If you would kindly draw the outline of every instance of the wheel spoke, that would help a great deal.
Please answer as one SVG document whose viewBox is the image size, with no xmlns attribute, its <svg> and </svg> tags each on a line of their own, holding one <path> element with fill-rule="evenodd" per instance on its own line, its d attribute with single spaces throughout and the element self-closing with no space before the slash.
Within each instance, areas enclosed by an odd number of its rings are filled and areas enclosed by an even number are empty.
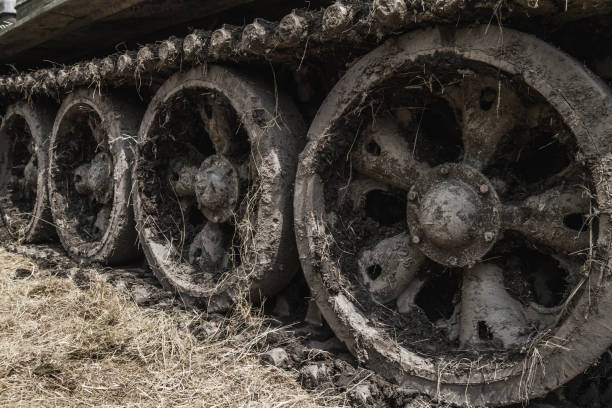
<svg viewBox="0 0 612 408">
<path fill-rule="evenodd" d="M 212 222 L 207 222 L 203 229 L 198 233 L 189 247 L 188 257 L 190 264 L 199 266 L 200 270 L 204 272 L 211 273 L 221 272 L 227 269 L 230 263 L 230 258 L 229 254 L 226 250 L 226 238 L 220 225 Z"/>
<path fill-rule="evenodd" d="M 351 161 L 354 168 L 359 172 L 380 182 L 405 190 L 409 190 L 413 183 L 427 167 L 424 163 L 415 160 L 413 152 L 407 140 L 402 134 L 400 127 L 392 121 L 381 119 L 365 131 L 359 138 L 351 155 Z"/>
<path fill-rule="evenodd" d="M 591 209 L 590 193 L 579 187 L 570 188 L 554 188 L 528 198 L 517 205 L 506 205 L 503 209 L 502 223 L 504 228 L 520 232 L 532 241 L 543 244 L 563 254 L 573 254 L 590 247 L 590 227 L 587 222 Z"/>
<path fill-rule="evenodd" d="M 401 295 L 415 278 L 420 267 L 425 258 L 419 250 L 412 246 L 410 235 L 403 233 L 392 237 L 384 239 L 373 246 L 361 252 L 358 259 L 358 269 L 363 281 L 373 298 L 380 303 L 387 303 L 394 300 Z"/>
<path fill-rule="evenodd" d="M 235 149 L 232 143 L 234 132 L 229 124 L 233 123 L 231 116 L 233 114 L 229 108 L 217 102 L 211 97 L 207 102 L 196 106 L 202 119 L 208 136 L 212 142 L 216 152 L 219 154 L 230 154 Z"/>
<path fill-rule="evenodd" d="M 30 192 L 36 193 L 37 189 L 38 179 L 38 169 L 36 157 L 33 154 L 24 169 L 24 176 L 25 184 Z"/>
<path fill-rule="evenodd" d="M 503 270 L 496 265 L 483 263 L 464 270 L 461 298 L 459 322 L 459 340 L 462 347 L 476 345 L 489 342 L 501 341 L 505 349 L 517 344 L 521 344 L 525 340 L 524 335 L 528 326 L 521 303 L 511 297 L 504 287 Z"/>
<path fill-rule="evenodd" d="M 113 186 L 112 183 L 112 158 L 108 153 L 102 152 L 95 155 L 91 161 L 81 165 L 73 170 L 73 178 L 76 191 L 81 194 L 89 195 L 95 199 L 99 204 L 108 204 L 112 199 Z"/>
<path fill-rule="evenodd" d="M 489 164 L 503 136 L 515 126 L 522 111 L 522 106 L 516 94 L 498 78 L 480 77 L 465 77 L 461 88 L 449 89 L 447 97 L 450 103 L 462 112 L 462 130 L 464 150 L 464 162 L 478 169 L 483 169 Z"/>
</svg>

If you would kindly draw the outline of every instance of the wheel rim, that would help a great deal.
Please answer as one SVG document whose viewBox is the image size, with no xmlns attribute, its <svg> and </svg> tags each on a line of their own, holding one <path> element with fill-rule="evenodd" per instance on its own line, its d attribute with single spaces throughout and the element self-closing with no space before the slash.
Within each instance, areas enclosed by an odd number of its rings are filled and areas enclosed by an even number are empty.
<svg viewBox="0 0 612 408">
<path fill-rule="evenodd" d="M 183 296 L 207 306 L 210 311 L 228 308 L 237 296 L 243 296 L 249 292 L 255 297 L 273 294 L 285 285 L 295 272 L 295 247 L 290 238 L 293 234 L 290 184 L 295 172 L 295 160 L 304 130 L 301 120 L 289 101 L 282 94 L 278 100 L 278 126 L 269 126 L 274 122 L 275 98 L 269 88 L 246 76 L 218 66 L 210 66 L 175 75 L 162 86 L 147 109 L 139 134 L 140 146 L 134 174 L 138 192 L 135 199 L 135 212 L 142 244 L 150 264 L 160 280 Z"/>
<path fill-rule="evenodd" d="M 34 108 L 22 103 L 10 106 L 6 113 L 0 131 L 0 148 L 1 153 L 0 168 L 4 193 L 1 200 L 5 224 L 13 237 L 22 242 L 44 242 L 53 239 L 55 235 L 48 204 L 46 183 L 48 142 L 53 118 L 52 113 L 43 107 Z"/>
<path fill-rule="evenodd" d="M 106 96 L 92 93 L 86 90 L 79 90 L 70 95 L 61 106 L 54 124 L 50 145 L 50 163 L 49 180 L 50 200 L 53 217 L 63 246 L 73 257 L 85 262 L 120 263 L 137 258 L 139 254 L 136 248 L 136 236 L 130 200 L 132 152 L 137 127 L 141 114 L 134 104 L 116 95 Z"/>
<path fill-rule="evenodd" d="M 607 88 L 569 58 L 532 37 L 506 29 L 503 33 L 503 54 L 500 50 L 501 33 L 479 27 L 471 30 L 438 29 L 406 35 L 383 45 L 356 63 L 328 96 L 309 130 L 309 143 L 302 155 L 296 184 L 296 233 L 305 276 L 324 315 L 336 333 L 359 358 L 395 381 L 415 386 L 437 398 L 464 405 L 508 403 L 538 395 L 565 382 L 598 357 L 608 346 L 612 333 L 598 325 L 610 306 L 607 283 L 602 269 L 586 262 L 590 276 L 597 276 L 599 299 L 595 310 L 580 290 L 585 281 L 566 254 L 590 247 L 590 235 L 570 230 L 579 214 L 590 214 L 591 199 L 570 183 L 575 180 L 559 169 L 543 169 L 540 174 L 557 181 L 557 186 L 532 185 L 527 198 L 519 195 L 521 183 L 501 182 L 512 171 L 501 171 L 500 144 L 520 128 L 530 136 L 528 114 L 535 118 L 537 133 L 546 133 L 538 116 L 555 118 L 549 126 L 573 134 L 577 149 L 565 144 L 567 157 L 578 153 L 588 169 L 595 204 L 600 214 L 592 257 L 608 262 L 608 171 L 611 100 Z M 541 271 L 562 262 L 569 275 L 563 298 L 550 299 L 552 289 L 541 290 L 532 321 L 523 305 L 531 300 L 524 289 L 506 290 L 510 265 L 481 259 L 496 255 L 508 258 L 508 252 L 520 261 L 533 258 L 541 264 L 521 265 L 523 270 Z M 431 297 L 444 298 L 444 291 L 453 281 L 459 282 L 444 318 L 436 321 L 451 342 L 443 346 L 428 336 L 439 334 L 426 310 Z M 409 316 L 414 330 L 395 324 L 393 318 Z M 521 245 L 539 248 L 535 255 L 510 243 L 514 234 Z M 438 113 L 427 120 L 406 107 Z M 527 87 L 542 99 L 525 100 Z M 555 319 L 566 305 L 569 311 L 556 326 Z M 385 210 L 368 216 L 368 206 Z M 528 328 L 534 321 L 541 326 L 535 333 Z M 368 243 L 365 233 L 381 236 Z M 555 249 L 554 258 L 538 251 Z M 578 333 L 592 335 L 588 345 Z M 416 136 L 420 133 L 425 142 L 421 150 Z M 427 338 L 430 348 L 415 346 Z M 570 182 L 558 187 L 564 173 Z M 338 232 L 351 230 L 352 240 Z M 401 340 L 402 331 L 414 331 Z M 540 113 L 542 103 L 551 109 Z M 571 90 L 580 89 L 588 99 Z M 524 182 L 530 175 L 519 174 Z M 588 308 L 590 320 L 583 319 Z M 344 201 L 350 210 L 341 210 Z"/>
</svg>

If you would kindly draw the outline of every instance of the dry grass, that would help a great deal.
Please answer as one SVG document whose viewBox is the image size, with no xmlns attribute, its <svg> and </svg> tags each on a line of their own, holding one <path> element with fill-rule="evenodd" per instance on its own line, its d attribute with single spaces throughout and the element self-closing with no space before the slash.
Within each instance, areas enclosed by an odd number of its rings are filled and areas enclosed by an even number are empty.
<svg viewBox="0 0 612 408">
<path fill-rule="evenodd" d="M 262 346 L 258 340 L 265 336 L 264 321 L 246 307 L 238 308 L 232 317 L 222 323 L 219 330 L 200 340 L 187 329 L 202 318 L 192 311 L 163 311 L 139 308 L 110 285 L 94 278 L 88 290 L 79 290 L 70 279 L 57 278 L 39 270 L 25 258 L 0 250 L 0 406 L 95 407 L 225 407 L 232 406 L 299 407 L 320 406 L 325 402 L 305 392 L 295 380 L 295 374 L 260 364 L 258 356 Z M 21 268 L 34 272 L 30 276 L 16 280 L 16 270 Z"/>
</svg>

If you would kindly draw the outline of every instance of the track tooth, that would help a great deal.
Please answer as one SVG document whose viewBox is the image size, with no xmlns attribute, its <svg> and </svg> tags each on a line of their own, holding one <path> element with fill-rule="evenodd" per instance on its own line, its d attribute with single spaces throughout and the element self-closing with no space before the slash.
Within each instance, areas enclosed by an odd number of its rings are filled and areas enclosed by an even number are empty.
<svg viewBox="0 0 612 408">
<path fill-rule="evenodd" d="M 15 79 L 15 86 L 18 92 L 23 92 L 24 83 L 24 79 L 22 75 L 18 75 Z"/>
<path fill-rule="evenodd" d="M 187 35 L 183 41 L 182 49 L 185 60 L 191 61 L 195 61 L 199 60 L 203 55 L 205 60 L 206 50 L 210 41 L 211 34 L 209 31 L 199 30 L 194 30 L 191 34 Z"/>
<path fill-rule="evenodd" d="M 57 74 L 56 76 L 57 84 L 60 89 L 66 89 L 68 86 L 69 80 L 68 76 L 68 72 L 64 69 L 60 69 Z"/>
<path fill-rule="evenodd" d="M 48 72 L 51 70 L 46 69 L 42 69 L 35 72 L 33 76 L 35 80 L 35 84 L 32 92 L 35 93 L 49 94 L 50 92 L 48 85 Z"/>
<path fill-rule="evenodd" d="M 253 23 L 247 25 L 242 32 L 242 50 L 246 52 L 258 55 L 264 54 L 275 46 L 273 45 L 274 39 L 274 33 L 278 24 L 260 18 L 256 18 Z"/>
<path fill-rule="evenodd" d="M 99 70 L 99 66 L 98 62 L 94 60 L 87 63 L 85 67 L 85 74 L 86 80 L 90 83 L 99 83 L 101 80 L 101 76 Z"/>
<path fill-rule="evenodd" d="M 325 10 L 323 16 L 322 27 L 325 34 L 331 35 L 340 33 L 350 28 L 354 21 L 356 15 L 356 11 L 354 6 L 348 4 L 344 4 L 338 1 Z"/>
<path fill-rule="evenodd" d="M 211 36 L 209 54 L 216 59 L 221 59 L 229 57 L 232 53 L 241 37 L 241 31 L 240 27 L 224 24 L 221 28 L 214 31 Z"/>
<path fill-rule="evenodd" d="M 398 28 L 404 25 L 408 17 L 408 8 L 404 0 L 374 0 L 373 7 L 375 19 L 382 25 L 389 28 Z"/>
<path fill-rule="evenodd" d="M 150 45 L 145 45 L 138 50 L 136 57 L 136 70 L 139 72 L 151 72 L 157 64 L 157 51 L 154 46 Z"/>
<path fill-rule="evenodd" d="M 35 90 L 32 92 L 36 93 L 49 94 L 50 92 L 48 86 L 47 77 L 48 79 L 48 74 L 51 70 L 47 69 L 43 69 L 35 72 L 34 77 L 36 81 Z"/>
<path fill-rule="evenodd" d="M 308 34 L 309 24 L 308 20 L 304 16 L 300 15 L 294 10 L 292 13 L 287 15 L 281 19 L 276 31 L 276 37 L 280 47 L 291 47 L 298 44 L 305 39 Z"/>
<path fill-rule="evenodd" d="M 23 86 L 27 88 L 28 89 L 32 87 L 36 81 L 35 80 L 32 73 L 28 73 L 28 74 L 23 75 Z"/>
<path fill-rule="evenodd" d="M 136 61 L 135 63 L 136 56 L 134 52 L 129 52 L 129 51 L 119 56 L 117 62 L 116 66 L 116 70 L 117 74 L 126 76 L 132 74 L 136 67 Z"/>
<path fill-rule="evenodd" d="M 181 53 L 183 49 L 183 40 L 179 38 L 175 37 L 170 37 L 169 39 L 164 41 L 159 45 L 158 52 L 158 58 L 160 67 L 165 67 L 170 65 L 174 65 L 176 62 L 180 60 Z"/>
<path fill-rule="evenodd" d="M 81 63 L 71 66 L 68 76 L 69 81 L 73 87 L 77 85 L 85 85 L 86 81 L 85 65 Z"/>
<path fill-rule="evenodd" d="M 116 58 L 112 56 L 108 56 L 100 61 L 98 65 L 99 65 L 98 70 L 102 78 L 106 78 L 112 75 L 115 71 L 116 62 Z"/>
<path fill-rule="evenodd" d="M 42 81 L 43 85 L 41 86 L 45 93 L 50 94 L 55 90 L 57 89 L 57 81 L 55 69 L 50 69 L 48 70 L 43 70 Z"/>
<path fill-rule="evenodd" d="M 7 92 L 12 93 L 16 92 L 17 88 L 16 87 L 15 81 L 13 77 L 8 77 L 7 79 L 6 77 L 5 85 L 7 89 Z"/>
<path fill-rule="evenodd" d="M 36 80 L 34 78 L 32 74 L 25 74 L 23 77 L 23 83 L 22 88 L 23 92 L 27 95 L 31 95 L 36 84 Z"/>
</svg>

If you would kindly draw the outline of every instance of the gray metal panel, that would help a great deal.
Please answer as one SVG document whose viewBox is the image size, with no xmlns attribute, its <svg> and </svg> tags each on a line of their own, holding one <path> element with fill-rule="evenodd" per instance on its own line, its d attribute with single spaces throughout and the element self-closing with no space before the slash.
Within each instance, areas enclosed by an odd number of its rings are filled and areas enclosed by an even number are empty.
<svg viewBox="0 0 612 408">
<path fill-rule="evenodd" d="M 0 0 L 0 14 L 14 14 L 15 12 L 15 0 Z"/>
</svg>

